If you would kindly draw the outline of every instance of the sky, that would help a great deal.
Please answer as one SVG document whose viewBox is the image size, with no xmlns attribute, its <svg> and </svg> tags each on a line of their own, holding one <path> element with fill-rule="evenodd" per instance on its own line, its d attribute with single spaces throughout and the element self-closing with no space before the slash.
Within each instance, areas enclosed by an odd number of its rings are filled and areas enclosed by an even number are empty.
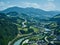
<svg viewBox="0 0 60 45">
<path fill-rule="evenodd" d="M 60 11 L 60 0 L 0 0 L 0 10 L 3 10 L 10 7 L 14 7 L 15 6 L 24 8 L 29 7 L 37 8 L 40 9 L 48 11 L 53 11 L 57 10 Z"/>
</svg>

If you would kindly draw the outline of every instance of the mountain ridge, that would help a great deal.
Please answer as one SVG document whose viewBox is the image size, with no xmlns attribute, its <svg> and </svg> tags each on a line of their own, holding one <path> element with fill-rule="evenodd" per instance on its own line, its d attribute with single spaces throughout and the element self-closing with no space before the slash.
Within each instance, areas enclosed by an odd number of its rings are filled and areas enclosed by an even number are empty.
<svg viewBox="0 0 60 45">
<path fill-rule="evenodd" d="M 59 11 L 45 11 L 41 9 L 34 8 L 30 7 L 24 8 L 18 7 L 14 6 L 16 7 L 11 7 L 4 10 L 1 12 L 7 13 L 16 11 L 14 12 L 16 12 L 20 14 L 22 13 L 27 14 L 34 17 L 35 16 L 36 17 L 38 17 L 43 18 L 41 17 L 46 18 L 48 18 L 46 17 L 50 18 L 60 13 Z"/>
</svg>

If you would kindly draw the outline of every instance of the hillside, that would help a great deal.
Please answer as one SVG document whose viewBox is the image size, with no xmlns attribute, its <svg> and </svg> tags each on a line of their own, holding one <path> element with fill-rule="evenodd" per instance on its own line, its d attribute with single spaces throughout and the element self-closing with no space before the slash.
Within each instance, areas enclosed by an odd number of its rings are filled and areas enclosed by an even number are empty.
<svg viewBox="0 0 60 45">
<path fill-rule="evenodd" d="M 11 22 L 7 16 L 3 13 L 0 13 L 0 45 L 9 45 L 7 43 L 11 40 L 15 38 L 16 37 L 18 33 L 17 26 Z"/>
</svg>

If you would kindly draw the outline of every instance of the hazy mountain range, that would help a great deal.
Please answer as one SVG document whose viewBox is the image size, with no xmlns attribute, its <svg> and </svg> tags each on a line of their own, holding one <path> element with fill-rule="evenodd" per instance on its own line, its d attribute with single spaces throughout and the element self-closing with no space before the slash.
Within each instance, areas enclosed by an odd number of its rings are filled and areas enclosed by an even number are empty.
<svg viewBox="0 0 60 45">
<path fill-rule="evenodd" d="M 42 19 L 49 18 L 50 18 L 60 13 L 59 11 L 45 11 L 40 9 L 29 7 L 25 8 L 15 7 L 12 7 L 8 8 L 0 12 L 8 13 L 11 12 L 17 12 L 19 14 L 23 13 L 29 15 L 27 16 L 38 17 Z"/>
</svg>

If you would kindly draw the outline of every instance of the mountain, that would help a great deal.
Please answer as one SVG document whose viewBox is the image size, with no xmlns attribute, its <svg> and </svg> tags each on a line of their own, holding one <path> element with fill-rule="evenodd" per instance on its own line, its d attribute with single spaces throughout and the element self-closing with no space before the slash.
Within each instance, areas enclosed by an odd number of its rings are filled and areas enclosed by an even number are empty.
<svg viewBox="0 0 60 45">
<path fill-rule="evenodd" d="M 33 17 L 37 17 L 43 19 L 48 18 L 50 18 L 60 13 L 60 12 L 56 11 L 45 11 L 40 9 L 29 7 L 25 8 L 17 7 L 12 7 L 8 8 L 2 11 L 2 12 L 6 13 L 13 12 L 17 12 L 19 14 L 23 13 Z M 42 17 L 43 17 L 44 18 L 42 18 Z"/>
<path fill-rule="evenodd" d="M 59 18 L 60 20 L 60 14 L 57 15 L 52 18 L 57 18 L 55 19 Z"/>
<path fill-rule="evenodd" d="M 58 22 L 60 25 L 60 14 L 59 14 L 55 16 L 50 19 L 52 21 Z"/>
</svg>

